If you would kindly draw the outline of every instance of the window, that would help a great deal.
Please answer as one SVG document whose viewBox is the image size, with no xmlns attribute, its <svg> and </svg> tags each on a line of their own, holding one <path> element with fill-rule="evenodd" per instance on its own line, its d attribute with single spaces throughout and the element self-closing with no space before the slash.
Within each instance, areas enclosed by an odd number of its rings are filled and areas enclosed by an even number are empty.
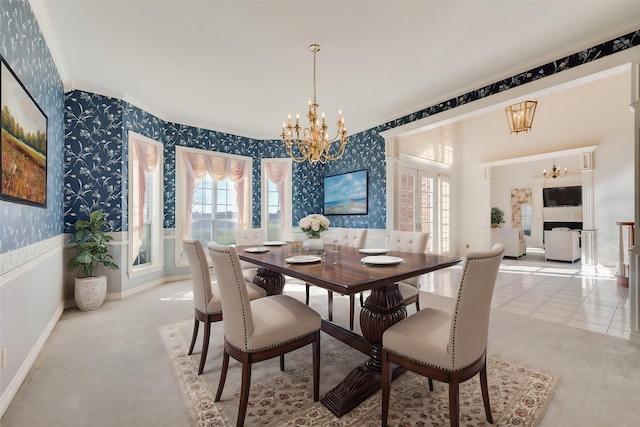
<svg viewBox="0 0 640 427">
<path fill-rule="evenodd" d="M 279 200 L 277 186 L 272 180 L 267 179 L 268 182 L 267 187 L 267 195 L 266 202 L 267 218 L 268 240 L 280 240 L 281 236 L 280 229 L 282 217 L 281 211 L 282 207 Z"/>
<path fill-rule="evenodd" d="M 433 239 L 435 222 L 434 217 L 435 207 L 434 203 L 435 191 L 434 185 L 435 179 L 433 176 L 429 176 L 425 174 L 420 174 L 421 190 L 422 197 L 421 198 L 421 208 L 420 231 L 429 233 L 431 237 L 428 241 L 427 246 L 428 251 L 433 251 Z"/>
<path fill-rule="evenodd" d="M 414 231 L 415 227 L 415 219 L 416 203 L 420 203 L 416 197 L 416 171 L 400 172 L 400 212 L 398 226 L 398 230 L 403 231 Z"/>
<path fill-rule="evenodd" d="M 267 227 L 268 240 L 287 240 L 291 238 L 292 226 L 292 195 L 292 162 L 290 158 L 285 159 L 280 158 L 276 159 L 262 159 L 262 226 Z"/>
<path fill-rule="evenodd" d="M 449 181 L 448 176 L 424 169 L 416 169 L 408 164 L 399 168 L 399 187 L 398 220 L 397 229 L 403 231 L 419 231 L 431 233 L 426 250 L 436 252 L 450 251 L 450 206 Z"/>
<path fill-rule="evenodd" d="M 162 157 L 163 149 L 162 144 L 129 130 L 128 137 L 129 168 L 128 177 L 129 187 L 128 200 L 128 267 L 128 273 L 130 277 L 160 269 L 162 264 L 162 166 L 163 162 Z"/>
<path fill-rule="evenodd" d="M 201 241 L 205 245 L 212 241 L 226 245 L 235 243 L 234 231 L 237 227 L 238 215 L 237 199 L 233 184 L 228 178 L 217 181 L 207 175 L 198 181 L 194 190 L 192 209 L 192 223 L 190 237 Z"/>
<path fill-rule="evenodd" d="M 142 208 L 143 212 L 143 218 L 142 235 L 140 248 L 137 256 L 133 263 L 134 266 L 144 265 L 152 262 L 152 255 L 153 251 L 152 244 L 152 226 L 151 203 L 152 199 L 151 195 L 154 189 L 153 184 L 153 174 L 145 172 L 144 174 L 145 186 L 146 191 L 144 192 L 143 199 L 143 204 Z"/>
<path fill-rule="evenodd" d="M 520 204 L 521 216 L 522 226 L 524 235 L 531 236 L 532 211 L 531 205 L 527 203 Z"/>
<path fill-rule="evenodd" d="M 223 244 L 235 243 L 235 229 L 250 227 L 251 217 L 252 159 L 248 157 L 184 147 L 176 147 L 176 230 L 177 236 L 175 244 L 176 254 L 176 265 L 181 266 L 188 264 L 182 249 L 182 238 L 199 239 L 204 244 L 213 241 Z"/>
<path fill-rule="evenodd" d="M 440 185 L 440 238 L 439 240 L 440 246 L 438 251 L 444 253 L 451 251 L 451 191 L 449 177 L 440 175 L 439 177 Z"/>
</svg>

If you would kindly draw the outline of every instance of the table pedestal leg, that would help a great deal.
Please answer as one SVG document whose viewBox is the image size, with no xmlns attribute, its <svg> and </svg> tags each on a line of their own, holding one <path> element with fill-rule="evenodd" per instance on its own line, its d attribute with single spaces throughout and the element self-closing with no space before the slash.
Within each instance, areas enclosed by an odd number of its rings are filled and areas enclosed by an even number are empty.
<svg viewBox="0 0 640 427">
<path fill-rule="evenodd" d="M 382 360 L 381 356 L 382 336 L 386 329 L 406 317 L 406 307 L 396 284 L 373 288 L 371 295 L 367 299 L 360 315 L 360 323 L 363 336 L 371 345 L 371 352 L 369 360 L 355 369 L 337 386 L 326 394 L 321 401 L 335 416 L 340 417 L 349 412 L 381 388 L 381 372 Z M 405 370 L 396 367 L 393 372 L 393 379 Z"/>
<path fill-rule="evenodd" d="M 253 280 L 254 284 L 261 287 L 266 290 L 268 296 L 282 294 L 285 283 L 284 276 L 280 273 L 264 268 L 258 268 L 257 272 Z"/>
</svg>

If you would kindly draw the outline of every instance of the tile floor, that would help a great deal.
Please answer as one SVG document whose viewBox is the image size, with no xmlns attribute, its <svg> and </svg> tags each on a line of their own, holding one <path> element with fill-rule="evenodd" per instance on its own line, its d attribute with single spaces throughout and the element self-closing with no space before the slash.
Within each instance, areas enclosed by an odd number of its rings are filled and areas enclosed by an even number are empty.
<svg viewBox="0 0 640 427">
<path fill-rule="evenodd" d="M 614 269 L 607 267 L 582 267 L 580 261 L 574 264 L 560 262 L 544 261 L 544 253 L 542 249 L 528 248 L 527 255 L 519 259 L 504 259 L 498 276 L 492 304 L 492 308 L 521 315 L 627 339 L 630 332 L 630 304 L 628 288 L 617 287 Z M 423 276 L 421 290 L 451 297 L 455 294 L 462 266 L 451 268 Z"/>
</svg>

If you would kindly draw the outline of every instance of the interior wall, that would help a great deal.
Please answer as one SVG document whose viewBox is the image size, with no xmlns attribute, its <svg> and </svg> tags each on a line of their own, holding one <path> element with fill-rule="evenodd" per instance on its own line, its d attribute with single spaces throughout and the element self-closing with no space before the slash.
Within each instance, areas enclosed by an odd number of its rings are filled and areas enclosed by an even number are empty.
<svg viewBox="0 0 640 427">
<path fill-rule="evenodd" d="M 542 168 L 551 169 L 552 160 L 520 164 L 512 168 L 492 167 L 489 176 L 478 164 L 594 145 L 598 146 L 594 153 L 594 182 L 595 226 L 597 230 L 598 260 L 601 265 L 615 266 L 618 254 L 618 232 L 616 221 L 633 221 L 633 201 L 634 177 L 633 116 L 629 109 L 631 76 L 628 70 L 586 84 L 539 97 L 532 132 L 510 135 L 504 111 L 500 109 L 459 122 L 458 131 L 461 188 L 460 199 L 460 240 L 479 248 L 487 247 L 490 206 L 501 206 L 510 219 L 509 199 L 511 188 L 524 186 L 539 178 Z M 570 174 L 580 174 L 577 158 L 556 158 L 559 166 L 568 168 Z M 486 215 L 476 215 L 478 211 L 486 212 Z"/>
<path fill-rule="evenodd" d="M 6 367 L 0 369 L 0 415 L 4 412 L 28 371 L 62 311 L 62 248 L 65 239 L 62 233 L 63 168 L 63 85 L 46 43 L 29 5 L 26 1 L 0 1 L 0 53 L 24 86 L 47 116 L 47 207 L 43 208 L 0 200 L 0 225 L 2 229 L 0 240 L 0 348 L 7 351 Z"/>
</svg>

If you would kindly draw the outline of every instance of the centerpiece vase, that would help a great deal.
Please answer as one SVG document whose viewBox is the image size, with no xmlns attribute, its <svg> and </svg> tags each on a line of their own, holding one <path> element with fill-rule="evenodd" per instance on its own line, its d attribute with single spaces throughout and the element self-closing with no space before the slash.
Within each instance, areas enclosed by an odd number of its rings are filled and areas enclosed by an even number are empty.
<svg viewBox="0 0 640 427">
<path fill-rule="evenodd" d="M 303 241 L 303 248 L 308 251 L 320 251 L 324 250 L 324 241 L 322 237 L 309 237 Z"/>
</svg>

